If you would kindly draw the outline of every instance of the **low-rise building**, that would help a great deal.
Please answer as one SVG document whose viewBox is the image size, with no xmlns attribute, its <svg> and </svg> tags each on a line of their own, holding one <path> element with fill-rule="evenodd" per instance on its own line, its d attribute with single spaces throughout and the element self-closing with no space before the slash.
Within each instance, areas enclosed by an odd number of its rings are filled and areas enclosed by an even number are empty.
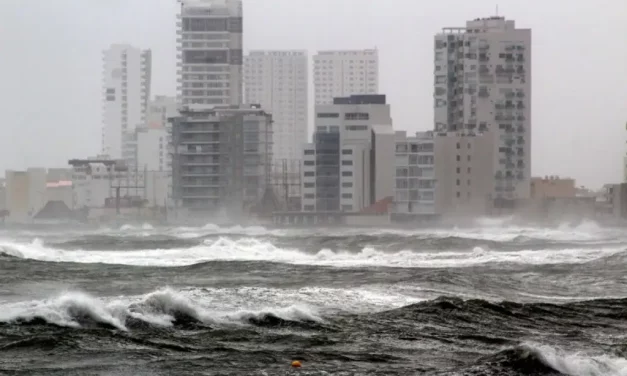
<svg viewBox="0 0 627 376">
<path fill-rule="evenodd" d="M 543 177 L 533 177 L 531 180 L 531 199 L 552 198 L 562 198 L 577 197 L 577 188 L 575 184 L 575 180 L 570 178 L 561 178 L 557 176 L 547 176 Z"/>
<path fill-rule="evenodd" d="M 34 215 L 46 204 L 46 169 L 42 168 L 29 168 L 25 171 L 19 171 L 7 170 L 5 173 L 5 206 L 9 213 L 8 220 L 15 223 L 29 223 Z"/>
<path fill-rule="evenodd" d="M 162 207 L 167 207 L 169 178 L 167 172 L 159 171 L 137 170 L 130 169 L 123 160 L 114 160 L 101 156 L 95 158 L 70 160 L 69 164 L 73 167 L 72 180 L 73 195 L 72 209 L 83 209 L 111 207 L 116 208 L 131 202 L 141 206 Z"/>
</svg>

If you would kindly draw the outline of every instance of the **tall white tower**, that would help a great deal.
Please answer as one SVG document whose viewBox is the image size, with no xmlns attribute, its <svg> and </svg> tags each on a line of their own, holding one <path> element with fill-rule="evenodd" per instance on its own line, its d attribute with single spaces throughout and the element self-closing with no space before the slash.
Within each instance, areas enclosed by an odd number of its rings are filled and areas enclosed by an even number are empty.
<svg viewBox="0 0 627 376">
<path fill-rule="evenodd" d="M 129 45 L 115 44 L 103 52 L 104 67 L 103 72 L 103 118 L 102 153 L 112 158 L 117 159 L 125 158 L 130 160 L 134 159 L 133 148 L 127 147 L 126 142 L 134 134 L 136 127 L 141 126 L 145 123 L 148 101 L 150 97 L 151 77 L 151 51 L 139 49 Z"/>
<path fill-rule="evenodd" d="M 181 105 L 197 104 L 218 105 L 238 105 L 242 103 L 243 27 L 243 12 L 241 0 L 182 0 L 177 22 L 178 92 Z"/>
<path fill-rule="evenodd" d="M 367 49 L 365 50 L 320 51 L 314 57 L 314 80 L 315 104 L 332 104 L 335 97 L 345 97 L 357 94 L 377 94 L 379 90 L 379 61 L 377 49 Z"/>
<path fill-rule="evenodd" d="M 301 159 L 304 145 L 307 141 L 308 115 L 308 56 L 306 51 L 251 51 L 245 58 L 244 71 L 245 103 L 252 104 L 260 104 L 264 110 L 272 114 L 273 118 L 273 156 L 275 165 L 280 165 L 283 160 L 294 161 Z M 298 166 L 293 163 L 287 163 L 288 166 Z"/>
<path fill-rule="evenodd" d="M 434 127 L 437 132 L 474 133 L 484 133 L 493 139 L 493 157 L 494 189 L 491 194 L 492 198 L 513 199 L 528 198 L 530 194 L 531 154 L 531 29 L 516 29 L 514 20 L 507 20 L 503 17 L 488 17 L 468 21 L 465 27 L 445 28 L 435 36 L 434 87 Z"/>
</svg>

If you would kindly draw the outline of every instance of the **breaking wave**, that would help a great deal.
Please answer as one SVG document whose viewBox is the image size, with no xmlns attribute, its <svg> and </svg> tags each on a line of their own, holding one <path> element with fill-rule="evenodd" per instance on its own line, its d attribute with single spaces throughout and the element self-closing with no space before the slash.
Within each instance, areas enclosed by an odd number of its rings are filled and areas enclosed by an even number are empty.
<svg viewBox="0 0 627 376">
<path fill-rule="evenodd" d="M 128 331 L 136 328 L 155 327 L 163 328 L 199 325 L 203 326 L 252 324 L 260 326 L 295 325 L 310 323 L 323 324 L 324 320 L 314 308 L 303 305 L 296 305 L 271 309 L 251 310 L 239 310 L 232 312 L 224 312 L 209 309 L 176 291 L 167 288 L 155 291 L 136 299 L 113 299 L 106 301 L 81 292 L 67 292 L 51 299 L 31 302 L 23 302 L 5 305 L 0 315 L 0 323 L 9 324 L 46 324 L 74 328 L 91 328 L 96 327 Z"/>
<path fill-rule="evenodd" d="M 414 250 L 389 251 L 368 247 L 355 251 L 325 249 L 309 252 L 298 249 L 275 246 L 272 242 L 251 238 L 232 239 L 227 237 L 221 237 L 216 239 L 206 240 L 200 245 L 184 248 L 98 251 L 68 250 L 47 247 L 39 240 L 29 243 L 23 243 L 0 241 L 0 254 L 26 259 L 51 262 L 96 263 L 142 266 L 174 267 L 191 265 L 214 261 L 249 261 L 343 267 L 376 266 L 414 268 L 445 268 L 468 267 L 494 263 L 540 265 L 561 264 L 580 264 L 624 253 L 624 247 L 607 247 L 601 248 L 583 245 L 578 248 L 502 251 L 476 247 L 469 250 L 447 251 L 418 249 Z"/>
<path fill-rule="evenodd" d="M 489 364 L 499 366 L 506 370 L 513 370 L 526 375 L 535 375 L 558 374 L 577 376 L 622 376 L 627 375 L 627 359 L 612 357 L 604 354 L 588 355 L 581 353 L 571 353 L 546 345 L 534 343 L 524 343 L 517 346 L 479 360 L 479 364 Z"/>
</svg>

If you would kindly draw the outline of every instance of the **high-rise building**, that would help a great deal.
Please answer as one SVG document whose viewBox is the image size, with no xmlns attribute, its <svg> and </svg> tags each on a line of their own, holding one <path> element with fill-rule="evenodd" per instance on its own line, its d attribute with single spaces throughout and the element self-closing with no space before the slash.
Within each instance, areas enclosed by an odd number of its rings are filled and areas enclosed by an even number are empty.
<svg viewBox="0 0 627 376">
<path fill-rule="evenodd" d="M 314 65 L 314 82 L 315 104 L 332 104 L 335 97 L 343 97 L 360 94 L 377 94 L 379 90 L 379 62 L 377 49 L 368 49 L 364 50 L 320 51 L 313 57 Z"/>
<path fill-rule="evenodd" d="M 119 45 L 115 44 L 103 52 L 104 69 L 103 74 L 103 119 L 102 150 L 103 154 L 115 159 L 125 158 L 130 160 L 134 159 L 133 148 L 127 144 L 128 135 L 132 136 L 136 127 L 141 126 L 145 123 L 148 101 L 150 97 L 151 79 L 151 51 L 139 49 L 129 45 Z"/>
<path fill-rule="evenodd" d="M 251 211 L 260 201 L 265 190 L 269 187 L 270 165 L 272 158 L 272 117 L 258 106 L 241 105 L 239 106 L 199 106 L 181 107 L 179 116 L 172 119 L 172 195 L 178 207 L 200 212 L 225 210 L 227 214 L 236 215 Z"/>
<path fill-rule="evenodd" d="M 178 82 L 177 87 L 181 104 L 238 105 L 242 103 L 242 68 L 243 60 L 242 45 L 243 17 L 241 0 L 182 0 L 180 13 L 177 20 Z"/>
<path fill-rule="evenodd" d="M 303 146 L 307 142 L 308 134 L 308 56 L 306 51 L 252 51 L 245 57 L 244 70 L 244 96 L 246 104 L 260 104 L 263 109 L 272 114 L 273 122 L 273 156 L 276 166 L 280 166 L 282 160 L 293 161 L 301 159 Z M 288 166 L 298 166 L 292 163 L 287 163 Z"/>
<path fill-rule="evenodd" d="M 493 185 L 489 197 L 496 201 L 528 198 L 530 194 L 531 150 L 531 30 L 516 28 L 514 21 L 499 17 L 490 17 L 468 21 L 465 27 L 445 28 L 435 36 L 434 93 L 434 126 L 437 133 L 453 133 L 458 136 L 482 134 L 493 139 L 491 143 L 493 149 L 492 164 Z M 449 154 L 456 155 L 457 141 L 448 143 L 453 147 Z M 468 179 L 460 179 L 463 183 Z M 478 181 L 472 178 L 468 181 Z"/>
<path fill-rule="evenodd" d="M 316 105 L 316 118 L 313 142 L 306 145 L 303 156 L 303 189 L 302 210 L 312 212 L 359 212 L 384 199 L 394 197 L 394 134 L 389 106 L 384 95 L 355 95 L 348 97 L 339 97 L 334 99 L 334 104 Z"/>
</svg>

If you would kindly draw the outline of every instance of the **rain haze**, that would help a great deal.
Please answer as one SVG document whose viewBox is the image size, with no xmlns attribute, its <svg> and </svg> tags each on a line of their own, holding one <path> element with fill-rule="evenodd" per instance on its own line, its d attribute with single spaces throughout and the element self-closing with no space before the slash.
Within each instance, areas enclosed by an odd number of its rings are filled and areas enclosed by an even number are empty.
<svg viewBox="0 0 627 376">
<path fill-rule="evenodd" d="M 382 375 L 627 376 L 627 277 L 627 0 L 475 0 L 0 0 L 0 104 L 3 115 L 0 139 L 0 375 L 64 376 L 69 375 Z"/>
<path fill-rule="evenodd" d="M 176 51 L 175 14 L 179 6 L 175 0 L 33 0 L 27 1 L 5 0 L 0 3 L 0 71 L 3 135 L 0 139 L 0 170 L 31 167 L 65 167 L 69 158 L 95 155 L 100 151 L 101 131 L 101 108 L 102 50 L 114 43 L 126 43 L 153 50 L 152 94 L 176 95 Z M 575 1 L 502 1 L 498 1 L 499 14 L 515 20 L 518 27 L 531 28 L 533 41 L 533 143 L 532 172 L 534 176 L 557 175 L 574 177 L 578 183 L 593 188 L 622 179 L 622 155 L 625 151 L 627 108 L 627 3 L 621 0 Z M 244 49 L 307 49 L 312 56 L 317 50 L 378 48 L 380 59 L 380 91 L 388 95 L 396 129 L 413 131 L 433 129 L 433 35 L 444 27 L 463 26 L 467 20 L 494 15 L 497 11 L 495 1 L 323 0 L 250 0 L 245 2 Z"/>
</svg>

